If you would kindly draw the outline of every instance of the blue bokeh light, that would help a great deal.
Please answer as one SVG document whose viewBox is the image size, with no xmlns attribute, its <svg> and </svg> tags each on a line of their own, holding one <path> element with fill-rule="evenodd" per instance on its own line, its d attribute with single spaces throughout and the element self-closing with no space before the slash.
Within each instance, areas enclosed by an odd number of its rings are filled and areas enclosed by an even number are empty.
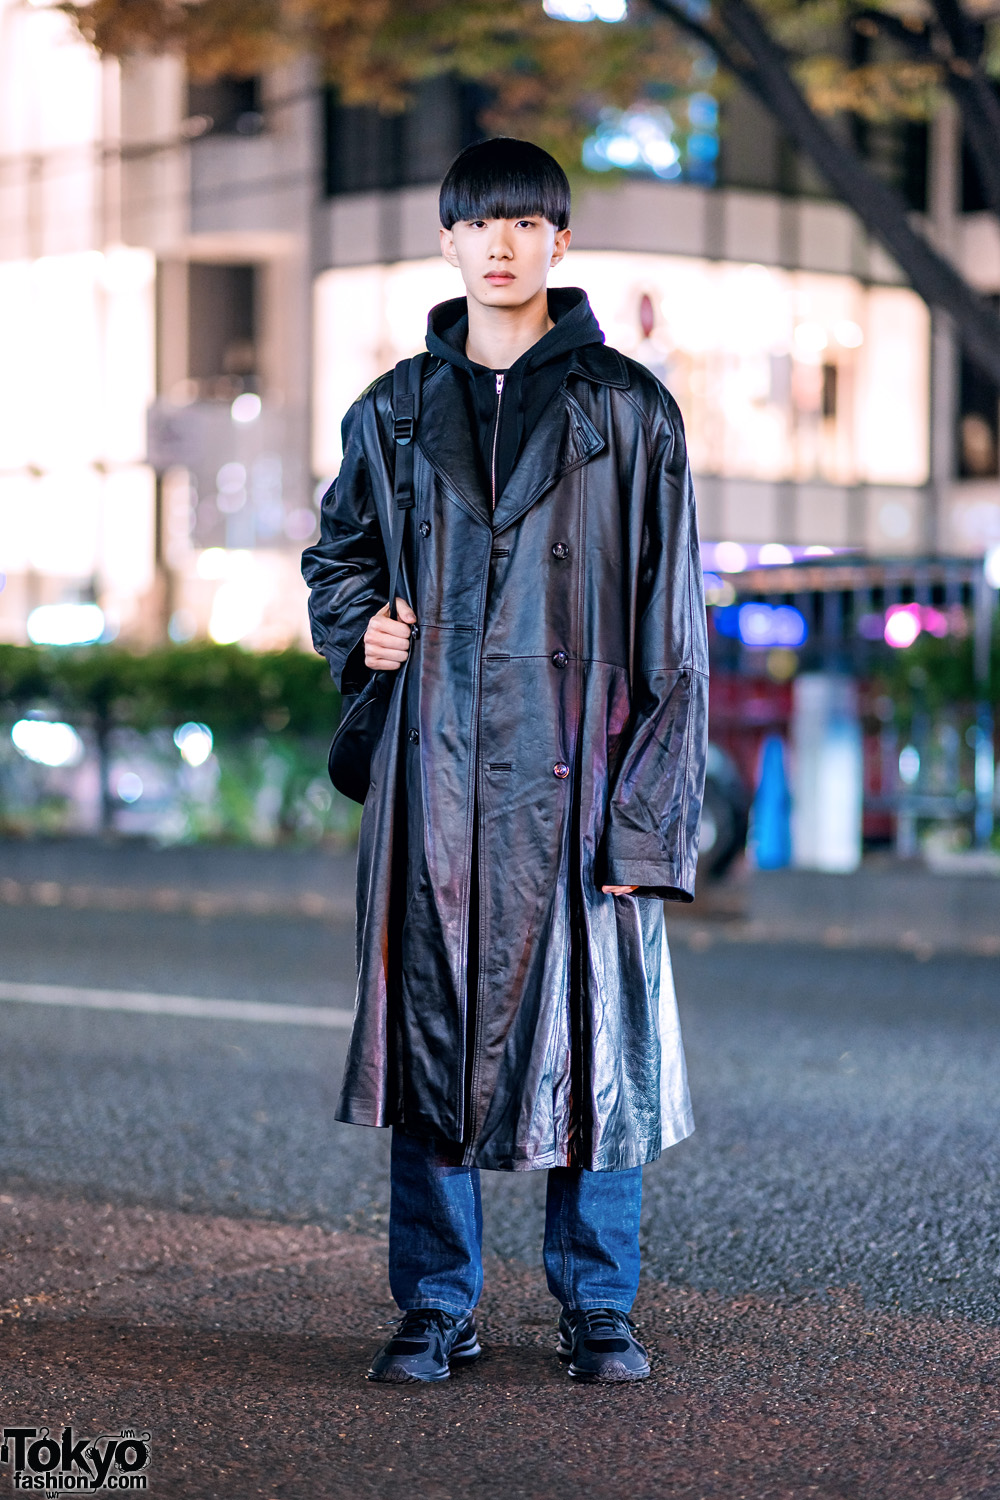
<svg viewBox="0 0 1000 1500">
<path fill-rule="evenodd" d="M 808 626 L 802 613 L 792 605 L 773 605 L 755 601 L 737 605 L 731 605 L 716 609 L 713 617 L 718 633 L 727 638 L 736 639 L 748 647 L 763 648 L 778 646 L 795 649 L 803 645 L 808 636 Z"/>
</svg>

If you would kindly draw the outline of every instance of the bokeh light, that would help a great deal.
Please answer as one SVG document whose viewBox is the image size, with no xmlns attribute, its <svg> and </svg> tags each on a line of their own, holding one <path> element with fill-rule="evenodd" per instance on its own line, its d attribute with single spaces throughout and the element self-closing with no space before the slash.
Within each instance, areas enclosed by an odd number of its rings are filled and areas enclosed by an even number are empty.
<svg viewBox="0 0 1000 1500">
<path fill-rule="evenodd" d="M 804 644 L 808 636 L 808 626 L 802 613 L 792 605 L 774 606 L 765 602 L 751 601 L 738 606 L 717 609 L 714 616 L 716 627 L 720 634 L 731 639 L 737 639 L 744 645 L 757 648 L 778 647 L 794 650 Z"/>
<path fill-rule="evenodd" d="M 248 424 L 259 418 L 262 408 L 261 398 L 254 393 L 244 392 L 235 398 L 230 409 L 232 420 L 240 424 Z"/>
<path fill-rule="evenodd" d="M 733 573 L 743 571 L 747 565 L 747 553 L 743 546 L 736 542 L 730 541 L 720 541 L 715 548 L 715 566 L 723 571 Z"/>
<path fill-rule="evenodd" d="M 40 645 L 69 645 L 92 644 L 100 640 L 105 631 L 105 616 L 99 606 L 93 603 L 64 603 L 36 607 L 28 616 L 27 631 L 30 642 Z"/>
<path fill-rule="evenodd" d="M 543 0 L 545 12 L 553 18 L 577 22 L 587 22 L 599 20 L 609 23 L 618 23 L 627 17 L 627 0 Z"/>
<path fill-rule="evenodd" d="M 79 763 L 83 756 L 84 750 L 83 742 L 75 729 L 67 723 L 22 718 L 13 725 L 10 734 L 14 746 L 23 757 L 33 762 L 51 767 L 71 766 Z"/>
<path fill-rule="evenodd" d="M 895 649 L 904 649 L 912 645 L 921 632 L 920 606 L 914 604 L 892 606 L 886 613 L 884 627 L 884 637 L 886 644 Z"/>
<path fill-rule="evenodd" d="M 912 786 L 917 782 L 920 773 L 921 759 L 919 751 L 915 745 L 908 744 L 900 751 L 898 765 L 900 780 L 908 787 Z"/>
<path fill-rule="evenodd" d="M 174 732 L 173 739 L 184 761 L 192 767 L 197 767 L 205 763 L 211 754 L 214 742 L 212 732 L 208 726 L 200 722 L 190 721 L 179 726 Z"/>
<path fill-rule="evenodd" d="M 706 604 L 710 606 L 729 606 L 735 601 L 736 595 L 732 584 L 713 571 L 706 571 L 703 576 Z"/>
</svg>

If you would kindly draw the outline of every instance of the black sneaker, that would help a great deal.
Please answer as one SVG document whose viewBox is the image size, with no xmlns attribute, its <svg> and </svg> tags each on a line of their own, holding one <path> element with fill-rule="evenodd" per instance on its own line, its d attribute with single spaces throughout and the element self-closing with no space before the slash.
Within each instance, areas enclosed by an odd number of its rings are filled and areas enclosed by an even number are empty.
<svg viewBox="0 0 1000 1500">
<path fill-rule="evenodd" d="M 634 1325 L 627 1315 L 616 1309 L 569 1310 L 564 1308 L 559 1319 L 559 1341 L 557 1352 L 560 1358 L 570 1361 L 568 1373 L 574 1379 L 616 1382 L 640 1380 L 648 1377 L 650 1370 L 647 1352 L 634 1336 Z"/>
<path fill-rule="evenodd" d="M 481 1353 L 473 1315 L 456 1316 L 439 1309 L 422 1308 L 408 1311 L 404 1314 L 394 1335 L 375 1356 L 367 1376 L 369 1380 L 383 1382 L 440 1381 L 450 1377 L 450 1365 L 474 1361 Z"/>
</svg>

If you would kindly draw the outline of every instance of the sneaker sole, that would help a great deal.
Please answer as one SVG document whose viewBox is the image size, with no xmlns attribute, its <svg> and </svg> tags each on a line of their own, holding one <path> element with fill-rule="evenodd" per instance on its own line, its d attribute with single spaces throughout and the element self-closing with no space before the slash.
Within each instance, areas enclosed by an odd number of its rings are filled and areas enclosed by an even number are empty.
<svg viewBox="0 0 1000 1500">
<path fill-rule="evenodd" d="M 584 1382 L 622 1382 L 642 1380 L 650 1376 L 650 1367 L 648 1363 L 643 1371 L 630 1371 L 618 1361 L 611 1361 L 605 1368 L 605 1373 L 601 1374 L 580 1370 L 570 1363 L 568 1372 L 571 1378 Z M 565 1362 L 573 1359 L 573 1347 L 571 1343 L 567 1343 L 560 1332 L 556 1351 L 558 1358 Z"/>
<path fill-rule="evenodd" d="M 416 1375 L 400 1367 L 391 1366 L 386 1370 L 377 1374 L 371 1371 L 367 1372 L 366 1379 L 374 1383 L 406 1384 L 411 1383 L 437 1383 L 449 1378 L 452 1366 L 460 1366 L 474 1362 L 481 1356 L 482 1350 L 477 1338 L 473 1346 L 460 1346 L 449 1355 L 449 1368 L 436 1375 Z"/>
<path fill-rule="evenodd" d="M 446 1370 L 440 1374 L 434 1375 L 416 1375 L 397 1367 L 391 1367 L 386 1370 L 377 1374 L 371 1371 L 367 1372 L 366 1379 L 374 1383 L 404 1384 L 417 1383 L 437 1383 L 449 1378 L 450 1370 Z"/>
<path fill-rule="evenodd" d="M 599 1373 L 595 1372 L 581 1371 L 571 1364 L 568 1371 L 570 1378 L 586 1383 L 622 1383 L 639 1381 L 649 1377 L 650 1371 L 648 1366 L 642 1371 L 632 1371 L 618 1361 L 610 1361 Z"/>
<path fill-rule="evenodd" d="M 458 1352 L 453 1352 L 449 1358 L 449 1364 L 454 1365 L 474 1362 L 481 1356 L 482 1350 L 478 1343 L 474 1347 Z"/>
</svg>

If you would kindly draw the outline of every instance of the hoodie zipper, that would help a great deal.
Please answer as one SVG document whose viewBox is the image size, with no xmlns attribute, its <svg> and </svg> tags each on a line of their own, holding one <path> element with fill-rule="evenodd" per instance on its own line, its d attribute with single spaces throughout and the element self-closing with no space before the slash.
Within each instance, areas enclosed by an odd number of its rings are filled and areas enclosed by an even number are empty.
<svg viewBox="0 0 1000 1500">
<path fill-rule="evenodd" d="M 468 1120 L 462 1123 L 468 1127 L 464 1132 L 468 1142 L 463 1157 L 463 1165 L 472 1165 L 475 1153 L 475 1139 L 479 1124 L 479 1106 L 478 1095 L 482 1041 L 483 1014 L 484 972 L 481 948 L 477 956 L 477 990 L 472 1047 L 472 1063 L 468 1094 Z M 501 404 L 506 372 L 495 372 L 497 403 L 491 462 L 492 503 L 495 511 L 497 494 L 496 465 Z M 483 885 L 482 855 L 483 845 L 482 810 L 477 786 L 475 801 L 475 814 L 477 822 L 477 857 L 480 863 L 478 888 L 481 896 Z M 477 682 L 477 713 L 481 687 L 481 654 Z M 478 783 L 479 747 L 477 742 L 474 758 L 475 772 Z M 478 911 L 475 915 L 478 923 Z"/>
<path fill-rule="evenodd" d="M 495 374 L 497 401 L 496 415 L 492 449 L 491 470 L 492 506 L 495 511 L 497 496 L 497 471 L 496 467 L 501 404 L 506 372 L 499 372 Z"/>
</svg>

